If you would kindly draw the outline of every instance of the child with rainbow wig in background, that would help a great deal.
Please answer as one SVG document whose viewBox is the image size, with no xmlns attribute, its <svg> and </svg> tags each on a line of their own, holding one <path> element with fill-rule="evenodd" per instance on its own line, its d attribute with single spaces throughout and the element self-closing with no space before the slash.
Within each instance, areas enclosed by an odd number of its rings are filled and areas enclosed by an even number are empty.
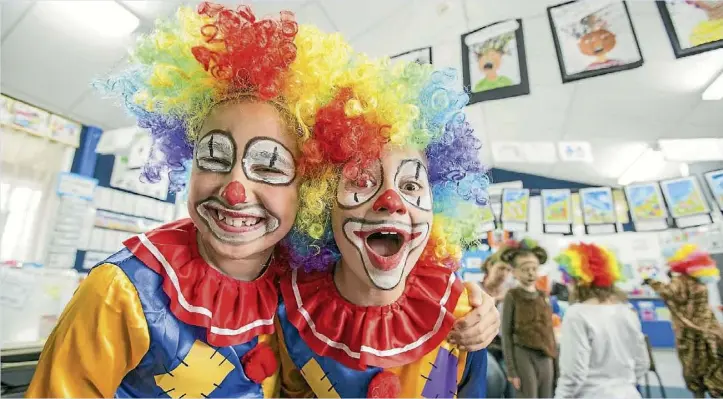
<svg viewBox="0 0 723 399">
<path fill-rule="evenodd" d="M 317 106 L 343 94 L 336 80 L 350 75 L 346 59 L 328 57 L 330 50 L 350 52 L 349 47 L 338 34 L 325 34 L 311 26 L 298 25 L 290 12 L 282 12 L 275 18 L 258 19 L 246 5 L 235 9 L 204 2 L 195 10 L 182 6 L 172 19 L 158 21 L 154 31 L 138 40 L 125 71 L 98 84 L 99 88 L 122 100 L 124 106 L 151 135 L 154 149 L 142 176 L 151 183 L 160 180 L 161 173 L 168 173 L 174 190 L 187 189 L 189 219 L 178 220 L 125 241 L 124 248 L 94 268 L 78 289 L 48 339 L 27 394 L 31 397 L 278 397 L 280 386 L 275 322 L 279 297 L 278 280 L 283 258 L 276 253 L 276 246 L 292 228 L 298 208 L 299 164 L 305 155 L 298 149 L 325 116 L 316 114 Z M 488 342 L 479 326 L 470 323 L 461 339 L 473 346 L 480 340 Z M 496 315 L 473 311 L 471 321 Z"/>
<path fill-rule="evenodd" d="M 635 312 L 631 312 L 625 300 L 625 295 L 615 287 L 615 283 L 621 280 L 621 265 L 613 253 L 607 249 L 598 245 L 581 243 L 570 245 L 555 258 L 571 293 L 571 305 L 567 310 L 563 319 L 560 345 L 559 376 L 555 394 L 555 398 L 641 398 L 636 386 L 638 380 L 649 370 L 649 356 L 641 325 Z"/>
<path fill-rule="evenodd" d="M 350 61 L 350 73 L 338 83 L 344 88 L 317 112 L 314 135 L 302 145 L 300 208 L 295 227 L 286 243 L 287 256 L 293 269 L 281 279 L 282 299 L 278 320 L 283 376 L 281 393 L 290 396 L 345 397 L 485 397 L 486 350 L 471 350 L 454 335 L 454 318 L 469 311 L 469 297 L 455 271 L 460 265 L 462 245 L 475 241 L 487 198 L 487 175 L 479 157 L 480 144 L 462 111 L 469 97 L 457 87 L 456 73 L 451 70 L 434 71 L 431 66 L 404 62 L 391 65 L 387 59 L 374 60 L 357 53 Z M 498 325 L 487 326 L 494 335 Z"/>
<path fill-rule="evenodd" d="M 687 244 L 667 253 L 667 261 L 672 273 L 671 281 L 667 283 L 646 279 L 646 283 L 662 297 L 671 312 L 673 325 L 676 336 L 676 347 L 683 370 L 683 375 L 687 388 L 697 397 L 705 397 L 706 392 L 712 397 L 721 397 L 723 393 L 723 329 L 713 314 L 709 301 L 707 284 L 715 284 L 720 278 L 720 273 L 710 255 L 693 244 Z"/>
</svg>

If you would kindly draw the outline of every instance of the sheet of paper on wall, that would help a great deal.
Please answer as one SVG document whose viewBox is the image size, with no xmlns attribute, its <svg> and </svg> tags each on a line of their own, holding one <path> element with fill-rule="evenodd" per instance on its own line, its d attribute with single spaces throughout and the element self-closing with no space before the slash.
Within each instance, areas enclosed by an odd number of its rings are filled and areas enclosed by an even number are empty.
<svg viewBox="0 0 723 399">
<path fill-rule="evenodd" d="M 549 164 L 553 164 L 558 161 L 557 152 L 554 143 L 550 142 L 527 142 L 522 145 L 523 152 L 526 162 L 530 163 Z"/>
</svg>

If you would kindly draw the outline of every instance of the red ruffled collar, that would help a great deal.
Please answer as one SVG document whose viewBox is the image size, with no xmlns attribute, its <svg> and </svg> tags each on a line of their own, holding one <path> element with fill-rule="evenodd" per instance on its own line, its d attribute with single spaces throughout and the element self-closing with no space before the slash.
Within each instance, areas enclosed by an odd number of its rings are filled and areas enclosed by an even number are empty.
<svg viewBox="0 0 723 399">
<path fill-rule="evenodd" d="M 261 334 L 270 334 L 274 332 L 274 318 L 278 305 L 277 274 L 277 266 L 274 261 L 259 278 L 249 282 L 237 280 L 222 273 L 211 267 L 198 253 L 196 237 L 197 230 L 190 218 L 170 223 L 151 231 L 126 240 L 123 244 L 148 267 L 163 277 L 162 289 L 170 299 L 169 307 L 172 313 L 182 322 L 207 329 L 207 342 L 214 346 L 228 346 L 242 344 Z"/>
<path fill-rule="evenodd" d="M 296 327 L 305 343 L 319 356 L 330 357 L 348 367 L 361 370 L 369 366 L 385 368 L 398 367 L 415 361 L 439 345 L 446 338 L 454 323 L 454 309 L 463 290 L 461 282 L 451 270 L 432 264 L 424 264 L 420 262 L 414 268 L 407 279 L 405 291 L 395 303 L 386 306 L 372 307 L 357 306 L 344 299 L 339 293 L 333 281 L 333 273 L 325 272 L 306 273 L 300 270 L 291 271 L 281 279 L 281 291 L 287 310 L 288 319 Z"/>
</svg>

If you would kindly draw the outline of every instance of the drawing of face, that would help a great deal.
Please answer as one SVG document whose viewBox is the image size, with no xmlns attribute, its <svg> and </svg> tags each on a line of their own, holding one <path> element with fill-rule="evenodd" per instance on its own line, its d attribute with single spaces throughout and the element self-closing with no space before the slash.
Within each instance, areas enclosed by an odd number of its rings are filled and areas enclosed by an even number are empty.
<svg viewBox="0 0 723 399">
<path fill-rule="evenodd" d="M 601 57 L 612 50 L 616 45 L 616 35 L 605 29 L 598 29 L 581 37 L 578 43 L 580 51 L 584 54 L 590 56 Z"/>
<path fill-rule="evenodd" d="M 189 186 L 188 211 L 199 231 L 199 242 L 208 251 L 213 251 L 216 257 L 240 259 L 259 253 L 272 247 L 280 241 L 291 229 L 297 210 L 297 180 L 295 176 L 295 157 L 297 150 L 294 138 L 290 135 L 278 111 L 271 104 L 255 102 L 223 104 L 214 109 L 203 125 L 194 152 L 194 163 Z"/>
<path fill-rule="evenodd" d="M 487 50 L 482 54 L 478 56 L 478 63 L 480 70 L 487 76 L 496 76 L 501 64 L 503 54 L 496 50 Z"/>
<path fill-rule="evenodd" d="M 337 200 L 331 214 L 333 233 L 342 255 L 342 267 L 348 267 L 361 284 L 381 290 L 393 290 L 412 270 L 428 240 L 432 219 L 432 195 L 428 178 L 426 158 L 418 151 L 396 150 L 385 154 L 369 169 L 353 180 L 341 177 L 337 191 Z"/>
</svg>

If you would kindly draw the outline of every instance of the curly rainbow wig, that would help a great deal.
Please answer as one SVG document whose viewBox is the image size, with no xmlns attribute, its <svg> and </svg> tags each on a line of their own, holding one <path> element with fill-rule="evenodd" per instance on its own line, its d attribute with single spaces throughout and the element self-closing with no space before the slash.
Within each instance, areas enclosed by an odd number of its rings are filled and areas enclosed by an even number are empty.
<svg viewBox="0 0 723 399">
<path fill-rule="evenodd" d="M 431 66 L 410 62 L 391 63 L 388 59 L 370 59 L 361 54 L 355 54 L 351 61 L 349 73 L 335 82 L 342 89 L 329 101 L 320 105 L 313 121 L 313 132 L 303 144 L 300 173 L 303 177 L 300 190 L 301 203 L 295 226 L 285 243 L 292 266 L 324 270 L 340 257 L 332 234 L 330 212 L 335 201 L 338 182 L 341 176 L 350 179 L 363 178 L 369 168 L 388 149 L 416 149 L 424 152 L 429 162 L 429 178 L 432 190 L 434 217 L 429 242 L 420 260 L 429 260 L 451 268 L 457 268 L 462 254 L 462 247 L 479 239 L 478 227 L 483 219 L 482 205 L 486 204 L 488 179 L 485 168 L 479 158 L 481 144 L 462 112 L 468 101 L 468 95 L 458 88 L 456 72 L 450 69 L 434 71 Z"/>
<path fill-rule="evenodd" d="M 606 248 L 593 244 L 579 243 L 581 244 L 572 244 L 558 255 L 555 259 L 559 266 L 566 283 L 571 281 L 583 287 L 612 288 L 614 284 L 622 279 L 620 263 L 613 253 Z"/>
<path fill-rule="evenodd" d="M 130 64 L 119 74 L 95 83 L 95 87 L 108 96 L 118 98 L 140 127 L 149 131 L 153 141 L 152 155 L 143 169 L 142 178 L 148 182 L 159 182 L 162 173 L 168 173 L 173 191 L 182 191 L 188 180 L 193 151 L 201 127 L 213 107 L 228 101 L 265 101 L 277 107 L 287 123 L 288 130 L 304 141 L 313 127 L 318 109 L 340 95 L 334 81 L 350 73 L 348 67 L 351 49 L 338 34 L 325 34 L 311 26 L 297 25 L 293 13 L 282 11 L 277 18 L 258 19 L 247 5 L 232 9 L 204 1 L 195 9 L 180 6 L 174 18 L 157 21 L 154 31 L 140 38 L 130 55 Z"/>
<path fill-rule="evenodd" d="M 678 248 L 668 257 L 667 261 L 672 272 L 688 275 L 696 279 L 703 284 L 716 283 L 720 278 L 720 273 L 716 266 L 715 261 L 711 258 L 709 254 L 699 249 L 696 245 L 690 244 L 685 244 Z"/>
</svg>

